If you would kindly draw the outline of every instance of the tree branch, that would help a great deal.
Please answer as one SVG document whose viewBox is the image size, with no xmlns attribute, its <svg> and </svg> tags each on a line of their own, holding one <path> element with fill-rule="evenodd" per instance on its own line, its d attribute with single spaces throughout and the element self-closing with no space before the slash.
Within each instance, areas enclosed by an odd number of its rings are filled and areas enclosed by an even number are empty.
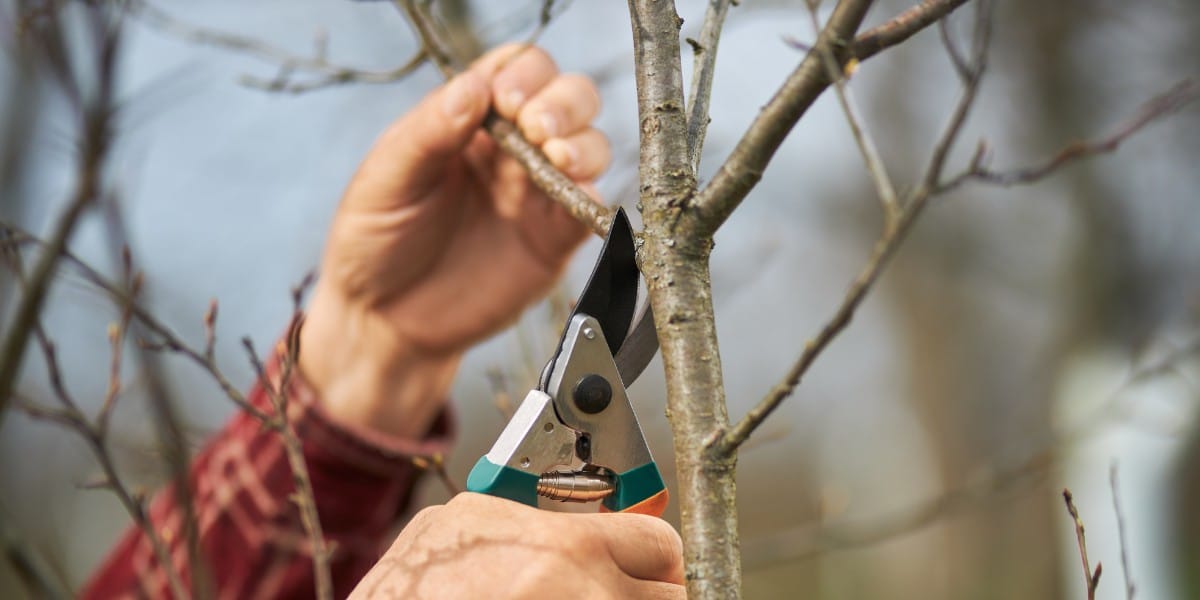
<svg viewBox="0 0 1200 600">
<path fill-rule="evenodd" d="M 765 168 L 795 124 L 831 82 L 822 57 L 830 53 L 837 59 L 838 69 L 842 69 L 851 56 L 851 38 L 862 21 L 872 0 L 841 0 L 810 51 L 758 115 L 710 182 L 694 199 L 693 205 L 709 233 L 715 232 L 759 181 Z"/>
<path fill-rule="evenodd" d="M 1116 519 L 1122 570 L 1125 582 L 1126 600 L 1134 600 L 1136 588 L 1131 574 L 1132 572 L 1129 559 L 1125 523 L 1119 496 L 1118 473 L 1117 463 L 1113 462 L 1110 466 L 1110 483 L 1115 519 Z"/>
<path fill-rule="evenodd" d="M 861 61 L 871 57 L 886 49 L 901 43 L 964 4 L 970 0 L 923 0 L 921 3 L 901 13 L 885 23 L 860 34 L 855 39 L 852 50 L 852 56 Z"/>
<path fill-rule="evenodd" d="M 304 286 L 298 286 L 293 293 L 294 303 L 293 314 L 285 340 L 276 352 L 281 362 L 281 371 L 277 384 L 271 381 L 261 362 L 250 338 L 245 336 L 242 341 L 263 390 L 267 393 L 275 412 L 276 428 L 282 441 L 296 491 L 290 498 L 299 511 L 303 528 L 308 536 L 311 549 L 316 597 L 322 600 L 332 600 L 333 592 L 330 565 L 331 550 L 326 542 L 318 514 L 314 492 L 304 456 L 303 446 L 289 418 L 287 389 L 299 354 L 299 332 L 304 320 L 301 304 Z"/>
<path fill-rule="evenodd" d="M 130 0 L 127 4 L 131 14 L 139 18 L 147 25 L 164 33 L 190 42 L 247 54 L 269 62 L 279 63 L 280 69 L 275 77 L 268 79 L 245 75 L 240 80 L 242 84 L 272 92 L 301 93 L 346 83 L 381 84 L 399 81 L 419 68 L 427 58 L 423 51 L 419 51 L 397 68 L 380 71 L 364 70 L 331 63 L 326 56 L 327 39 L 322 36 L 318 37 L 313 56 L 300 56 L 255 38 L 196 26 L 179 20 L 144 0 Z M 304 81 L 293 81 L 296 71 L 312 74 L 317 76 Z"/>
<path fill-rule="evenodd" d="M 62 407 L 58 409 L 41 407 L 28 402 L 18 401 L 18 407 L 32 418 L 53 423 L 74 431 L 85 441 L 104 474 L 99 484 L 91 486 L 107 489 L 113 493 L 134 522 L 145 535 L 157 562 L 162 568 L 173 596 L 180 599 L 189 597 L 164 541 L 149 519 L 144 496 L 130 490 L 120 478 L 109 448 L 108 419 L 120 388 L 121 343 L 129 324 L 130 313 L 124 310 L 120 321 L 110 326 L 109 334 L 111 347 L 109 383 L 97 418 L 89 421 L 62 382 L 62 372 L 53 343 L 46 334 L 40 322 L 35 323 L 35 333 L 52 386 Z M 13 260 L 10 266 L 23 285 L 28 285 L 21 275 L 21 265 L 15 247 L 6 248 L 5 254 Z"/>
<path fill-rule="evenodd" d="M 1064 488 L 1062 494 L 1068 514 L 1072 517 L 1077 540 L 1077 544 L 1084 574 L 1088 600 L 1095 600 L 1096 591 L 1102 572 L 1102 564 L 1098 562 L 1094 571 L 1091 569 L 1088 557 L 1085 536 L 1085 526 L 1073 501 L 1073 496 L 1069 489 Z"/>
<path fill-rule="evenodd" d="M 731 4 L 736 4 L 731 0 L 709 0 L 698 40 L 687 39 L 693 50 L 693 67 L 691 83 L 687 103 L 687 141 L 690 163 L 694 177 L 698 177 L 700 163 L 707 127 L 711 121 L 709 109 L 719 41 L 725 18 Z"/>
<path fill-rule="evenodd" d="M 568 177 L 556 168 L 537 147 L 526 140 L 513 123 L 500 117 L 492 109 L 484 120 L 484 127 L 502 149 L 517 160 L 526 170 L 534 184 L 573 216 L 599 236 L 603 236 L 607 233 L 612 217 L 612 211 L 594 200 Z M 396 4 L 405 14 L 421 40 L 423 49 L 448 80 L 462 69 L 462 64 L 439 38 L 431 18 L 412 0 L 395 0 Z"/>
<path fill-rule="evenodd" d="M 1184 363 L 1200 354 L 1200 337 L 1195 337 L 1155 360 L 1135 365 L 1123 381 L 1109 392 L 1104 402 L 1098 404 L 1094 411 L 1095 419 L 1085 419 L 1055 436 L 1043 446 L 1026 453 L 1027 458 L 1015 464 L 998 468 L 985 477 L 972 479 L 963 486 L 948 490 L 908 508 L 896 512 L 850 520 L 826 521 L 748 541 L 745 545 L 744 557 L 747 567 L 758 567 L 817 556 L 829 552 L 868 546 L 919 530 L 941 519 L 958 513 L 1043 476 L 1054 466 L 1054 457 L 1101 431 L 1099 419 L 1120 413 L 1116 403 L 1123 394 L 1138 385 L 1175 371 Z M 744 453 L 761 435 L 740 447 Z"/>
<path fill-rule="evenodd" d="M 192 348 L 179 337 L 175 332 L 160 321 L 148 310 L 117 285 L 109 281 L 96 270 L 70 251 L 64 250 L 61 254 L 61 259 L 75 267 L 87 281 L 101 290 L 120 306 L 128 305 L 133 317 L 159 339 L 152 341 L 141 339 L 137 340 L 138 345 L 151 350 L 163 350 L 181 354 L 199 366 L 214 379 L 222 390 L 240 409 L 265 422 L 270 422 L 270 417 L 249 403 L 243 395 L 220 369 L 213 357 Z M 0 229 L 8 230 L 11 244 L 35 244 L 46 246 L 46 242 L 10 223 L 0 222 Z"/>
<path fill-rule="evenodd" d="M 698 226 L 695 216 L 682 209 L 695 190 L 695 178 L 689 158 L 679 47 L 680 20 L 671 1 L 630 0 L 640 127 L 639 195 L 644 227 L 639 255 L 655 318 L 666 374 L 668 415 L 673 433 L 686 574 L 689 597 L 704 599 L 727 599 L 740 597 L 741 571 L 734 476 L 736 457 L 710 455 L 703 442 L 728 424 L 712 301 L 711 278 L 708 270 L 711 241 Z"/>
<path fill-rule="evenodd" d="M 870 177 L 875 187 L 886 221 L 890 223 L 899 216 L 900 206 L 894 186 L 870 134 L 866 129 L 858 112 L 856 104 L 847 84 L 850 73 L 854 71 L 854 65 L 848 63 L 845 69 L 839 68 L 836 58 L 829 52 L 823 52 L 823 58 L 829 76 L 834 82 L 836 95 L 845 115 L 853 137 L 859 149 Z M 814 29 L 819 32 L 820 28 L 817 13 L 817 3 L 811 0 L 807 2 Z"/>
<path fill-rule="evenodd" d="M 977 95 L 977 90 L 986 62 L 991 20 L 991 0 L 981 0 L 976 14 L 976 40 L 973 53 L 972 76 L 964 81 L 964 86 L 949 123 L 935 147 L 923 184 L 913 191 L 896 218 L 886 220 L 882 234 L 876 242 L 866 263 L 851 285 L 833 316 L 824 324 L 818 334 L 807 342 L 801 355 L 789 370 L 784 380 L 774 386 L 762 400 L 755 406 L 723 436 L 713 441 L 714 451 L 725 454 L 735 453 L 738 447 L 747 440 L 752 432 L 787 398 L 816 359 L 849 324 L 858 308 L 914 224 L 937 187 L 935 181 L 930 181 L 929 176 L 936 177 L 941 171 L 949 149 L 957 138 Z"/>
<path fill-rule="evenodd" d="M 1177 112 L 1200 97 L 1200 82 L 1194 79 L 1186 79 L 1142 105 L 1132 117 L 1117 126 L 1113 132 L 1096 139 L 1073 142 L 1066 145 L 1053 156 L 1039 164 L 1002 171 L 992 171 L 983 164 L 987 157 L 985 144 L 981 143 L 980 148 L 966 170 L 938 186 L 937 192 L 942 193 L 956 188 L 969 180 L 997 186 L 1010 186 L 1034 183 L 1079 160 L 1116 151 L 1124 141 L 1155 121 Z"/>
<path fill-rule="evenodd" d="M 54 273 L 69 239 L 85 210 L 94 204 L 101 191 L 104 162 L 108 153 L 115 79 L 118 38 L 117 29 L 107 30 L 98 33 L 96 59 L 97 91 L 85 108 L 80 126 L 80 147 L 75 187 L 65 208 L 59 216 L 44 250 L 39 256 L 29 276 L 23 293 L 11 321 L 11 326 L 0 347 L 0 424 L 21 368 L 29 335 L 38 319 Z M 73 80 L 62 83 L 69 88 L 77 84 Z"/>
</svg>

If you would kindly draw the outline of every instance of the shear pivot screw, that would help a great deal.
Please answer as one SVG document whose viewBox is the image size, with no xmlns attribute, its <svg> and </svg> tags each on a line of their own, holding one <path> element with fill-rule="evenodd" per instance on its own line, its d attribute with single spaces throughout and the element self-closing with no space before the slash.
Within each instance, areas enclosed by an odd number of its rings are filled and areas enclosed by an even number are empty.
<svg viewBox="0 0 1200 600">
<path fill-rule="evenodd" d="M 604 377 L 596 374 L 589 374 L 579 380 L 573 390 L 573 398 L 577 407 L 586 414 L 595 414 L 601 412 L 608 406 L 612 398 L 612 387 Z"/>
<path fill-rule="evenodd" d="M 595 339 L 595 331 L 589 327 L 585 327 L 583 330 L 583 334 L 585 338 L 590 340 Z"/>
</svg>

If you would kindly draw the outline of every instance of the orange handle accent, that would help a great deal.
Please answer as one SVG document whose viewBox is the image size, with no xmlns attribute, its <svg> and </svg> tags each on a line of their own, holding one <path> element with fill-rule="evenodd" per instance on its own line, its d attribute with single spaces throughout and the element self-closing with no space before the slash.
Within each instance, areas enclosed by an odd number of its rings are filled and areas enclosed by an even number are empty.
<svg viewBox="0 0 1200 600">
<path fill-rule="evenodd" d="M 662 516 L 669 502 L 668 490 L 664 489 L 654 495 L 620 512 L 642 514 L 658 517 Z M 612 512 L 601 504 L 600 512 Z"/>
</svg>

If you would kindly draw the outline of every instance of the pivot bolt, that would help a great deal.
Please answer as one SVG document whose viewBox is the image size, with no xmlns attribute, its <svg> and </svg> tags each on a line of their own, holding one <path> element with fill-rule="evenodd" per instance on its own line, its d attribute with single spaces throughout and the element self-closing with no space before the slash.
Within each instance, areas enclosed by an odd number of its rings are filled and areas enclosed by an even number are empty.
<svg viewBox="0 0 1200 600">
<path fill-rule="evenodd" d="M 588 374 L 578 381 L 573 390 L 573 398 L 576 405 L 583 412 L 589 414 L 596 414 L 606 409 L 612 399 L 612 388 L 609 382 L 602 376 L 595 374 Z"/>
</svg>

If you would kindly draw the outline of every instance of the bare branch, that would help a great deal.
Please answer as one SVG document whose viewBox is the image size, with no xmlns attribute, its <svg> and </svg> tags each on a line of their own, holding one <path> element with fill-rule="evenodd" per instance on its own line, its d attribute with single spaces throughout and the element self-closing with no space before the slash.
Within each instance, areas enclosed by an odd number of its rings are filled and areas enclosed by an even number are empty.
<svg viewBox="0 0 1200 600">
<path fill-rule="evenodd" d="M 182 579 L 170 558 L 165 543 L 149 521 L 143 500 L 131 492 L 119 477 L 108 447 L 108 423 L 120 386 L 121 359 L 124 336 L 131 314 L 131 301 L 124 303 L 120 322 L 110 326 L 109 336 L 111 347 L 109 382 L 101 407 L 94 422 L 89 421 L 65 387 L 55 345 L 46 332 L 39 318 L 35 317 L 32 326 L 36 340 L 42 352 L 47 374 L 56 397 L 63 406 L 59 409 L 51 409 L 17 398 L 17 407 L 32 418 L 50 422 L 74 431 L 83 438 L 104 472 L 104 487 L 115 495 L 135 523 L 145 534 L 157 561 L 161 564 L 169 587 L 177 598 L 188 598 Z M 23 276 L 19 244 L 19 234 L 0 223 L 0 239 L 6 243 L 0 250 L 20 284 L 26 288 L 30 283 Z M 135 293 L 140 286 L 137 278 L 130 278 L 131 293 Z"/>
<path fill-rule="evenodd" d="M 851 285 L 833 316 L 824 324 L 818 334 L 807 342 L 801 355 L 789 370 L 784 380 L 774 386 L 767 395 L 725 434 L 711 440 L 714 450 L 721 453 L 733 453 L 768 416 L 787 398 L 816 359 L 849 324 L 858 308 L 927 204 L 936 187 L 929 177 L 938 177 L 949 148 L 957 137 L 975 99 L 979 81 L 985 65 L 990 34 L 991 0 L 981 0 L 977 10 L 976 31 L 972 69 L 977 75 L 966 81 L 950 122 L 934 150 L 924 184 L 913 190 L 896 219 L 886 221 L 882 235 L 875 243 L 867 262 Z"/>
<path fill-rule="evenodd" d="M 724 222 L 761 178 L 763 171 L 794 125 L 832 81 L 821 64 L 819 49 L 834 54 L 841 70 L 850 59 L 865 60 L 892 46 L 902 42 L 968 1 L 966 0 L 927 0 L 880 26 L 863 33 L 852 42 L 847 41 L 860 24 L 869 1 L 855 0 L 842 0 L 835 9 L 824 31 L 799 65 L 760 113 L 708 185 L 700 193 L 693 203 L 712 232 Z"/>
<path fill-rule="evenodd" d="M 698 40 L 687 39 L 693 50 L 693 69 L 690 89 L 687 102 L 687 143 L 690 163 L 694 177 L 698 177 L 700 161 L 707 128 L 711 121 L 709 110 L 712 88 L 719 42 L 725 18 L 732 0 L 709 0 Z"/>
<path fill-rule="evenodd" d="M 747 566 L 757 567 L 812 557 L 828 552 L 868 546 L 919 530 L 939 520 L 988 501 L 1025 483 L 1032 483 L 1046 474 L 1053 465 L 1055 456 L 1101 431 L 1097 420 L 1085 420 L 1051 438 L 1045 445 L 1027 453 L 1027 458 L 1018 463 L 991 471 L 988 476 L 969 480 L 965 485 L 942 493 L 901 511 L 862 519 L 823 522 L 749 541 L 745 544 L 744 555 Z M 1171 372 L 1200 352 L 1200 335 L 1153 361 L 1137 365 L 1094 411 L 1097 416 L 1108 417 L 1116 413 L 1113 403 L 1134 386 Z M 764 435 L 760 434 L 742 446 L 739 451 L 744 452 Z"/>
<path fill-rule="evenodd" d="M 980 83 L 987 66 L 987 57 L 991 36 L 991 19 L 992 5 L 991 0 L 980 0 L 976 7 L 976 15 L 972 48 L 971 64 L 959 65 L 961 59 L 956 48 L 947 35 L 943 37 L 948 54 L 953 57 L 964 87 L 958 102 L 933 151 L 922 181 L 922 188 L 928 190 L 937 189 L 949 152 L 958 139 L 976 99 Z"/>
<path fill-rule="evenodd" d="M 1096 591 L 1102 572 L 1102 565 L 1098 562 L 1094 571 L 1091 569 L 1088 557 L 1085 536 L 1085 526 L 1073 501 L 1073 497 L 1069 489 L 1064 488 L 1062 494 L 1068 513 L 1072 517 L 1076 534 L 1078 549 L 1082 564 L 1088 600 L 1095 600 Z"/>
<path fill-rule="evenodd" d="M 849 324 L 858 308 L 909 230 L 919 212 L 908 209 L 902 212 L 894 227 L 886 229 L 884 235 L 876 242 L 866 263 L 851 285 L 833 316 L 824 324 L 818 334 L 807 342 L 801 355 L 789 370 L 784 380 L 774 386 L 763 399 L 721 437 L 713 440 L 716 451 L 723 453 L 735 452 L 776 408 L 790 395 L 802 377 L 825 349 Z"/>
<path fill-rule="evenodd" d="M 364 70 L 331 63 L 326 57 L 324 36 L 318 36 L 313 56 L 300 56 L 252 37 L 192 25 L 179 20 L 144 0 L 129 0 L 129 11 L 149 26 L 169 35 L 191 42 L 247 54 L 266 61 L 278 63 L 280 67 L 277 76 L 268 79 L 244 75 L 240 80 L 242 84 L 272 92 L 301 93 L 326 87 L 350 83 L 381 84 L 399 81 L 419 68 L 427 58 L 421 50 L 402 64 L 392 69 L 380 71 Z M 292 78 L 299 71 L 317 76 L 303 81 L 296 81 Z"/>
<path fill-rule="evenodd" d="M 834 81 L 835 92 L 845 115 L 853 137 L 861 153 L 868 172 L 875 187 L 886 220 L 890 225 L 899 215 L 899 201 L 893 184 L 871 136 L 864 126 L 855 102 L 847 84 L 849 76 L 857 66 L 857 60 L 853 60 L 844 68 L 839 68 L 836 58 L 826 49 L 822 49 L 821 53 L 830 78 Z M 820 28 L 817 13 L 817 4 L 810 0 L 807 4 L 814 29 L 819 32 Z"/>
<path fill-rule="evenodd" d="M 938 22 L 939 35 L 944 48 L 960 79 L 965 81 L 970 78 L 971 69 L 966 58 L 962 54 L 952 36 L 949 25 L 949 19 L 943 19 Z"/>
<path fill-rule="evenodd" d="M 100 47 L 96 55 L 96 70 L 98 89 L 84 110 L 80 128 L 80 148 L 77 160 L 77 180 L 66 207 L 60 214 L 45 247 L 29 275 L 22 295 L 11 321 L 11 326 L 0 347 L 0 424 L 21 368 L 29 336 L 37 321 L 54 273 L 70 237 L 85 210 L 94 204 L 101 191 L 103 168 L 109 149 L 109 133 L 115 82 L 116 60 L 118 38 L 115 30 L 103 32 L 103 37 L 96 41 Z"/>
<path fill-rule="evenodd" d="M 871 57 L 886 49 L 901 43 L 964 4 L 969 0 L 924 0 L 919 4 L 905 11 L 883 24 L 864 32 L 856 37 L 853 45 L 852 56 L 861 61 Z"/>
<path fill-rule="evenodd" d="M 1005 171 L 993 171 L 984 166 L 985 153 L 980 152 L 966 170 L 938 186 L 937 192 L 941 193 L 958 187 L 969 180 L 1000 186 L 1010 186 L 1034 183 L 1079 160 L 1097 155 L 1115 152 L 1124 141 L 1155 121 L 1177 112 L 1200 97 L 1200 82 L 1194 79 L 1185 79 L 1164 93 L 1153 98 L 1141 106 L 1133 117 L 1118 126 L 1112 133 L 1096 139 L 1069 143 L 1047 160 L 1039 164 Z"/>
<path fill-rule="evenodd" d="M 1124 579 L 1127 600 L 1134 600 L 1136 588 L 1132 577 L 1128 551 L 1128 546 L 1125 523 L 1119 497 L 1118 470 L 1117 463 L 1113 462 L 1110 466 L 1110 484 L 1115 518 L 1116 518 L 1122 569 Z"/>
<path fill-rule="evenodd" d="M 639 196 L 644 225 L 640 255 L 665 367 L 668 413 L 674 439 L 678 493 L 689 598 L 739 598 L 741 578 L 733 459 L 708 453 L 702 441 L 728 424 L 708 265 L 712 246 L 694 213 L 685 209 L 697 186 L 689 156 L 679 40 L 680 19 L 672 2 L 630 0 L 639 122 Z"/>
<path fill-rule="evenodd" d="M 606 234 L 612 217 L 612 211 L 595 201 L 568 177 L 551 164 L 541 150 L 526 140 L 514 124 L 498 115 L 492 110 L 485 119 L 484 127 L 502 149 L 517 160 L 525 169 L 535 185 L 596 234 L 602 236 Z M 462 69 L 461 63 L 440 39 L 431 18 L 412 0 L 395 0 L 398 7 L 403 11 L 421 39 L 424 51 L 448 80 Z"/>
<path fill-rule="evenodd" d="M 61 254 L 62 260 L 76 268 L 87 281 L 101 290 L 120 306 L 128 304 L 133 317 L 150 332 L 160 339 L 156 340 L 137 339 L 138 346 L 146 350 L 169 351 L 183 355 L 199 366 L 217 382 L 223 393 L 241 409 L 262 421 L 269 422 L 270 417 L 249 403 L 221 370 L 214 360 L 207 358 L 202 351 L 195 350 L 182 340 L 175 332 L 160 321 L 148 310 L 132 298 L 119 285 L 109 281 L 95 269 L 71 252 L 64 250 Z M 46 242 L 10 223 L 0 222 L 0 228 L 10 231 L 10 243 L 46 245 Z"/>
<path fill-rule="evenodd" d="M 187 589 L 170 556 L 167 545 L 150 520 L 146 508 L 144 498 L 130 490 L 120 477 L 109 449 L 107 420 L 116 396 L 110 379 L 109 390 L 106 394 L 100 412 L 95 421 L 89 421 L 65 392 L 58 392 L 64 405 L 61 409 L 53 409 L 19 399 L 16 406 L 29 417 L 61 426 L 78 434 L 87 444 L 93 456 L 103 471 L 102 485 L 89 487 L 106 489 L 115 495 L 131 518 L 147 538 L 155 557 L 165 573 L 169 589 L 176 598 L 188 598 Z M 47 369 L 52 379 L 60 376 L 61 371 L 54 350 L 54 344 L 47 338 L 42 338 L 41 344 L 45 356 Z M 114 341 L 111 362 L 119 377 L 121 346 Z M 110 334 L 110 339 L 118 339 Z"/>
<path fill-rule="evenodd" d="M 694 199 L 693 205 L 710 233 L 715 231 L 729 216 L 761 178 L 763 171 L 795 124 L 827 86 L 832 83 L 821 57 L 828 52 L 836 58 L 840 71 L 851 57 L 851 38 L 862 21 L 872 0 L 840 0 L 814 46 L 762 110 L 709 183 Z"/>
<path fill-rule="evenodd" d="M 525 45 L 530 45 L 535 44 L 544 32 L 552 20 L 554 13 L 555 0 L 542 0 L 542 4 L 538 16 L 538 21 L 534 29 L 525 40 Z"/>
<path fill-rule="evenodd" d="M 250 361 L 258 377 L 261 388 L 268 394 L 275 412 L 275 420 L 293 476 L 293 481 L 296 491 L 291 497 L 300 512 L 302 526 L 310 539 L 316 597 L 322 600 L 333 599 L 333 591 L 330 567 L 331 550 L 325 539 L 317 510 L 315 496 L 304 456 L 303 445 L 288 416 L 288 387 L 299 353 L 299 332 L 305 318 L 300 307 L 301 291 L 295 291 L 293 316 L 283 346 L 278 352 L 281 363 L 281 371 L 277 385 L 271 381 L 259 358 L 251 340 L 247 337 L 242 340 Z"/>
</svg>

